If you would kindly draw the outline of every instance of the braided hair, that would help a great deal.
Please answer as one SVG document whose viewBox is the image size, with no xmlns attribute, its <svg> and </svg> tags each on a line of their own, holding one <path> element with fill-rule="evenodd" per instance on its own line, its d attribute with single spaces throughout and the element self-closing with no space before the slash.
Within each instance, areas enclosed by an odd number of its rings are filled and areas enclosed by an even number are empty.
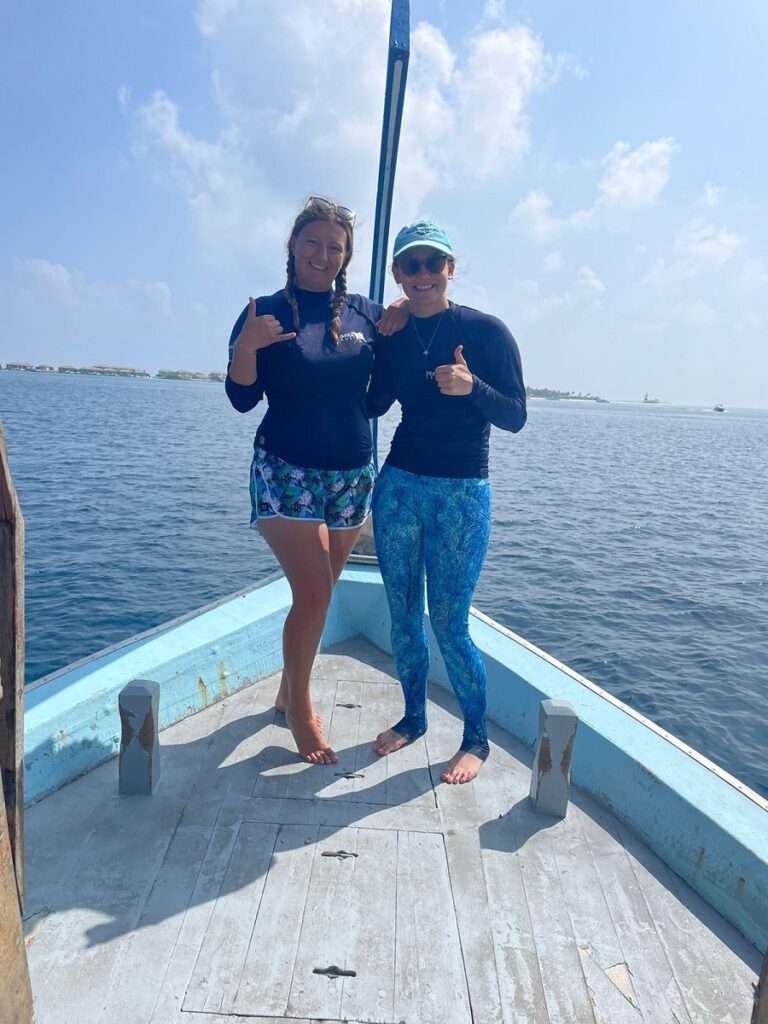
<svg viewBox="0 0 768 1024">
<path fill-rule="evenodd" d="M 353 227 L 351 222 L 333 214 L 333 204 L 327 204 L 331 208 L 313 206 L 311 200 L 296 218 L 288 240 L 288 253 L 286 269 L 286 284 L 284 290 L 285 297 L 292 311 L 294 327 L 298 331 L 300 324 L 300 315 L 295 293 L 296 279 L 293 245 L 302 228 L 313 221 L 322 220 L 337 224 L 344 229 L 346 237 L 346 251 L 343 264 L 334 281 L 334 296 L 330 326 L 331 334 L 336 344 L 340 344 L 341 330 L 341 315 L 347 300 L 346 270 L 353 253 Z"/>
<path fill-rule="evenodd" d="M 287 301 L 292 311 L 294 328 L 298 331 L 300 324 L 300 320 L 299 309 L 294 290 L 295 278 L 295 260 L 293 251 L 289 249 L 286 269 L 287 277 L 284 292 Z"/>
<path fill-rule="evenodd" d="M 335 278 L 334 293 L 334 299 L 330 329 L 335 342 L 338 346 L 340 342 L 341 330 L 341 313 L 346 303 L 347 294 L 346 277 L 346 268 L 344 265 Z"/>
</svg>

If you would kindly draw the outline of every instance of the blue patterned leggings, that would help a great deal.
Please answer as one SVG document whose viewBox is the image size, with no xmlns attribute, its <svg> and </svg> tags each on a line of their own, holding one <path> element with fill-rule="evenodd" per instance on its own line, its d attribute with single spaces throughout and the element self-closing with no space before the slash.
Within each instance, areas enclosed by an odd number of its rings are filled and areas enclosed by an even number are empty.
<svg viewBox="0 0 768 1024">
<path fill-rule="evenodd" d="M 425 575 L 431 624 L 464 717 L 462 748 L 483 757 L 487 756 L 486 703 L 486 677 L 483 659 L 470 637 L 468 626 L 469 608 L 487 550 L 490 532 L 490 486 L 486 478 L 457 479 L 417 475 L 385 465 L 376 484 L 373 500 L 374 530 L 379 564 L 391 611 L 393 656 L 405 697 L 405 716 L 393 729 L 411 740 L 426 731 L 426 689 L 429 670 L 429 648 L 424 626 L 424 589 Z"/>
</svg>

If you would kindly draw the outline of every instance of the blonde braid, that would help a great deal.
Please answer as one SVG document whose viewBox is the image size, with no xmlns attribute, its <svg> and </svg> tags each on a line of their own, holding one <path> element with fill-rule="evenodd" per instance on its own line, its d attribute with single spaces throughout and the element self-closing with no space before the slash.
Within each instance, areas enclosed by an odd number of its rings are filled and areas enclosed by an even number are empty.
<svg viewBox="0 0 768 1024">
<path fill-rule="evenodd" d="M 287 262 L 287 279 L 284 292 L 287 301 L 292 311 L 294 327 L 298 332 L 300 325 L 300 317 L 298 303 L 295 297 L 294 291 L 295 275 L 295 262 L 293 252 L 289 251 Z"/>
<path fill-rule="evenodd" d="M 341 313 L 346 303 L 347 292 L 346 281 L 346 267 L 343 267 L 337 275 L 335 281 L 335 297 L 332 311 L 331 328 L 331 333 L 337 346 L 340 342 L 341 334 Z"/>
</svg>

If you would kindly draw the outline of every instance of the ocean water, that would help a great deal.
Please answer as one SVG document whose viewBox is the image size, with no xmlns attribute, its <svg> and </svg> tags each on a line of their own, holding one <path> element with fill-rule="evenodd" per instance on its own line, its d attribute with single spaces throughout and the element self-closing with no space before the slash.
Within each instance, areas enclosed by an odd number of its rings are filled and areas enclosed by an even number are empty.
<svg viewBox="0 0 768 1024">
<path fill-rule="evenodd" d="M 533 401 L 526 429 L 516 436 L 493 431 L 491 459 L 494 517 L 491 547 L 475 600 L 477 607 L 583 674 L 711 758 L 764 795 L 768 795 L 768 442 L 768 412 L 615 404 Z M 230 408 L 221 385 L 178 381 L 147 381 L 0 372 L 0 409 L 12 471 L 26 522 L 27 681 L 259 580 L 277 568 L 257 532 L 249 530 L 248 471 L 252 440 L 261 410 L 242 416 Z M 381 425 L 380 451 L 384 452 L 397 418 L 391 413 Z"/>
</svg>

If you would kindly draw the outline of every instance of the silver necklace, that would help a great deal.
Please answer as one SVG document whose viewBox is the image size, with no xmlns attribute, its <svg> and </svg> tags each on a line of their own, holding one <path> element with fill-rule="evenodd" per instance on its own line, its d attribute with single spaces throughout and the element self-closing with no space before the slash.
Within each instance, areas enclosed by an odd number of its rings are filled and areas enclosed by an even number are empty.
<svg viewBox="0 0 768 1024">
<path fill-rule="evenodd" d="M 425 346 L 421 335 L 415 323 L 416 319 L 413 315 L 410 316 L 409 321 L 419 342 L 424 358 L 426 358 L 438 331 L 446 310 L 443 309 L 427 345 Z"/>
</svg>

